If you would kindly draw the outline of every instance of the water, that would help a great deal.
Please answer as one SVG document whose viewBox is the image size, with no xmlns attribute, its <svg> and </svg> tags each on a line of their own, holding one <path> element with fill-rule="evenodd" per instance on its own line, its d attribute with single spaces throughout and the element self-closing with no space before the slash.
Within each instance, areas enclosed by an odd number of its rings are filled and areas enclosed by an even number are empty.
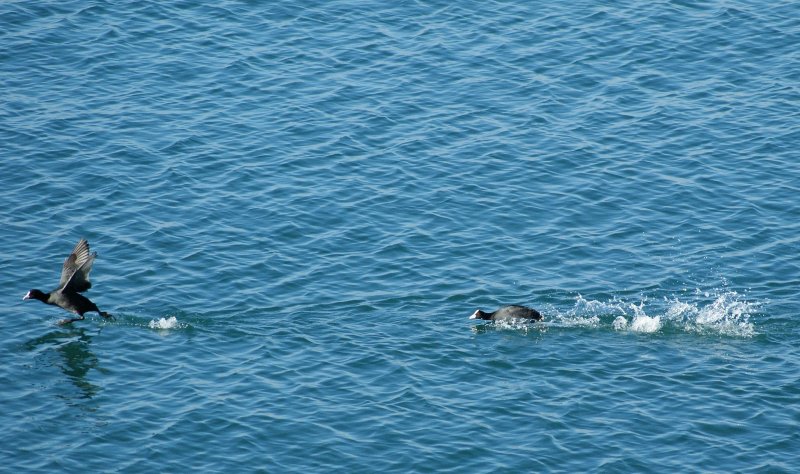
<svg viewBox="0 0 800 474">
<path fill-rule="evenodd" d="M 797 322 L 800 236 L 800 62 L 800 6 L 770 2 L 626 2 L 605 6 L 590 2 L 217 2 L 10 2 L 0 4 L 0 237 L 4 244 L 0 376 L 0 466 L 11 472 L 796 472 L 800 467 L 800 326 Z M 88 297 L 117 317 L 57 326 L 66 312 L 21 298 L 30 288 L 52 289 L 64 257 L 81 236 L 99 252 Z M 529 304 L 546 314 L 544 323 L 477 323 L 466 318 L 478 307 L 489 311 L 508 303 Z"/>
</svg>

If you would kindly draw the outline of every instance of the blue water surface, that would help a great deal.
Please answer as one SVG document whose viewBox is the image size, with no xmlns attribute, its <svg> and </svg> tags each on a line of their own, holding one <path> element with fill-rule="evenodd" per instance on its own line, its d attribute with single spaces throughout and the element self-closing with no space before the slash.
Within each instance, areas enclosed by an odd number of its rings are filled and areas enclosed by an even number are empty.
<svg viewBox="0 0 800 474">
<path fill-rule="evenodd" d="M 800 467 L 800 256 L 800 4 L 756 1 L 626 1 L 622 2 L 440 1 L 45 1 L 0 3 L 0 283 L 0 354 L 0 470 L 15 472 L 797 472 Z M 63 310 L 20 299 L 30 288 L 54 289 L 63 260 L 81 236 L 98 252 L 88 296 L 115 320 L 89 315 L 85 321 L 60 327 Z M 541 323 L 469 321 L 470 313 L 512 303 L 531 305 L 546 315 Z"/>
</svg>

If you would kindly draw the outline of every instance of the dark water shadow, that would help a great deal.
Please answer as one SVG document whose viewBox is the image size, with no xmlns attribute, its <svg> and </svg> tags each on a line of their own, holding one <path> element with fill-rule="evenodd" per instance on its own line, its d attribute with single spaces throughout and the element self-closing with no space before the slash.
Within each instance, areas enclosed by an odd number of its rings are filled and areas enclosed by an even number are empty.
<svg viewBox="0 0 800 474">
<path fill-rule="evenodd" d="M 26 342 L 23 346 L 29 352 L 39 353 L 50 365 L 58 366 L 64 375 L 79 391 L 79 398 L 90 399 L 96 396 L 101 388 L 89 382 L 87 376 L 91 369 L 99 369 L 99 359 L 91 350 L 92 334 L 84 328 L 60 328 L 42 336 Z"/>
</svg>

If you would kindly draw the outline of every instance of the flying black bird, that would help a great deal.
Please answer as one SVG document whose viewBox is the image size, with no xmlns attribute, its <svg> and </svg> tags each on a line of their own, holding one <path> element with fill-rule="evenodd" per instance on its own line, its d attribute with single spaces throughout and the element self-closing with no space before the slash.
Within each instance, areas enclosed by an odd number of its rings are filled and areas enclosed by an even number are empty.
<svg viewBox="0 0 800 474">
<path fill-rule="evenodd" d="M 66 324 L 84 319 L 84 313 L 94 311 L 98 313 L 105 318 L 112 318 L 110 314 L 100 311 L 94 303 L 84 296 L 79 294 L 91 288 L 89 274 L 97 254 L 96 252 L 90 252 L 89 244 L 85 239 L 81 239 L 76 245 L 70 255 L 65 259 L 58 288 L 49 293 L 45 293 L 37 289 L 32 289 L 24 296 L 22 300 L 34 299 L 63 308 L 78 315 L 79 317 L 61 320 L 58 324 Z"/>
</svg>

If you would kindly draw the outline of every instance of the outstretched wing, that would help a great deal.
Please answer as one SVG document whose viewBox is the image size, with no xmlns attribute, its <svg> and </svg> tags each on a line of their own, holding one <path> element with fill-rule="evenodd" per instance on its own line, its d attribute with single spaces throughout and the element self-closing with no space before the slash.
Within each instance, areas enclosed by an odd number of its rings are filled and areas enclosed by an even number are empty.
<svg viewBox="0 0 800 474">
<path fill-rule="evenodd" d="M 89 274 L 91 270 L 93 262 L 97 255 L 96 252 L 91 252 L 88 243 L 85 239 L 81 239 L 76 245 L 70 255 L 65 259 L 62 271 L 59 287 L 60 290 L 69 290 L 77 292 L 82 292 L 88 290 L 91 286 L 89 279 Z"/>
</svg>

